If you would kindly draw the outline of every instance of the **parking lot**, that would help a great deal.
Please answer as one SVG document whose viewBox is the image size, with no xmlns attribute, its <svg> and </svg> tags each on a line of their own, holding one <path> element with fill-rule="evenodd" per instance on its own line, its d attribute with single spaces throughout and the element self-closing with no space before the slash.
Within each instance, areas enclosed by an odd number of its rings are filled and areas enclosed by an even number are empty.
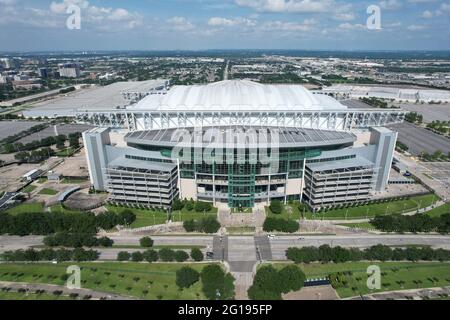
<svg viewBox="0 0 450 320">
<path fill-rule="evenodd" d="M 406 122 L 405 123 L 393 125 L 389 126 L 389 128 L 395 131 L 399 131 L 399 141 L 407 145 L 409 148 L 408 152 L 413 155 L 418 156 L 422 152 L 426 152 L 432 154 L 438 150 L 442 151 L 446 154 L 450 149 L 450 139 L 440 135 L 434 133 L 430 131 L 416 126 Z"/>
<path fill-rule="evenodd" d="M 93 128 L 92 126 L 75 124 L 64 124 L 60 125 L 51 126 L 41 131 L 31 135 L 25 137 L 19 140 L 19 142 L 24 144 L 29 143 L 36 140 L 40 140 L 51 136 L 64 135 L 68 136 L 70 134 L 78 132 L 83 132 Z"/>
<path fill-rule="evenodd" d="M 29 121 L 1 121 L 0 124 L 0 140 L 1 140 L 9 136 L 11 136 L 19 133 L 32 127 L 42 123 L 43 122 Z"/>
<path fill-rule="evenodd" d="M 442 185 L 442 188 L 450 188 L 450 162 L 446 162 L 442 163 L 421 163 L 419 168 L 420 172 L 432 179 L 438 182 Z"/>
<path fill-rule="evenodd" d="M 429 123 L 436 120 L 443 121 L 450 121 L 450 104 L 421 104 L 405 103 L 400 104 L 394 104 L 405 110 L 422 114 L 424 118 L 424 122 Z"/>
</svg>

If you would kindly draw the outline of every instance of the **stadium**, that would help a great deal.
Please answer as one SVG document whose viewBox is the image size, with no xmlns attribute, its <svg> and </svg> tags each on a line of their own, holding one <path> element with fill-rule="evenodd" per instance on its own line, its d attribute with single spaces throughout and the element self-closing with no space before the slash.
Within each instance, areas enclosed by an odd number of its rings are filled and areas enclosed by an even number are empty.
<svg viewBox="0 0 450 320">
<path fill-rule="evenodd" d="M 396 109 L 350 109 L 328 95 L 312 92 L 299 85 L 267 85 L 244 80 L 228 80 L 205 85 L 176 86 L 149 94 L 137 103 L 124 109 L 85 111 L 79 110 L 77 116 L 80 122 L 94 124 L 97 128 L 83 133 L 91 181 L 96 190 L 109 192 L 109 201 L 133 206 L 169 208 L 176 198 L 206 201 L 232 208 L 251 208 L 261 204 L 266 204 L 275 199 L 283 201 L 298 200 L 308 204 L 313 210 L 337 206 L 345 203 L 366 201 L 378 192 L 386 189 L 398 134 L 382 126 L 404 122 L 406 112 Z"/>
</svg>

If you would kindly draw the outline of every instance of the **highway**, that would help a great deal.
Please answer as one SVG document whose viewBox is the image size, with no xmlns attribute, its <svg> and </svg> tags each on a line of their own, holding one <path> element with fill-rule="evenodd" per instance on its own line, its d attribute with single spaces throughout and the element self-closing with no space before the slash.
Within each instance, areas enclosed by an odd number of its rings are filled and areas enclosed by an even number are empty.
<svg viewBox="0 0 450 320">
<path fill-rule="evenodd" d="M 311 246 L 318 247 L 323 245 L 364 248 L 380 244 L 391 246 L 422 245 L 430 246 L 434 248 L 442 248 L 450 250 L 450 236 L 436 235 L 377 235 L 364 234 L 358 235 L 323 236 L 278 236 L 268 242 L 266 237 L 238 236 L 223 237 L 222 243 L 213 236 L 151 236 L 155 246 L 167 245 L 172 246 L 203 246 L 205 251 L 223 252 L 224 259 L 230 263 L 247 262 L 255 262 L 259 259 L 266 260 L 286 260 L 285 251 L 290 247 L 300 247 Z M 125 246 L 135 246 L 139 244 L 140 236 L 110 236 L 120 248 L 95 248 L 101 253 L 100 260 L 115 260 L 119 251 L 141 251 L 145 249 L 126 249 Z M 6 236 L 0 236 L 0 252 L 11 250 L 24 249 L 41 245 L 43 237 L 33 236 L 24 237 Z"/>
</svg>

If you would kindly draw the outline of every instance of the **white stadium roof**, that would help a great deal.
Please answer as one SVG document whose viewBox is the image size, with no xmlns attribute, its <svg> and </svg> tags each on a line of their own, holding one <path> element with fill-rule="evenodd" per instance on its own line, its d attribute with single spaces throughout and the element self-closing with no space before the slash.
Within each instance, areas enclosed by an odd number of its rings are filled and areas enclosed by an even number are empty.
<svg viewBox="0 0 450 320">
<path fill-rule="evenodd" d="M 175 86 L 164 95 L 149 95 L 130 109 L 136 109 L 158 111 L 272 111 L 333 110 L 345 110 L 348 108 L 341 104 L 336 100 L 326 95 L 312 93 L 301 85 L 274 85 L 262 84 L 246 80 L 228 80 L 205 85 L 179 86 Z"/>
</svg>

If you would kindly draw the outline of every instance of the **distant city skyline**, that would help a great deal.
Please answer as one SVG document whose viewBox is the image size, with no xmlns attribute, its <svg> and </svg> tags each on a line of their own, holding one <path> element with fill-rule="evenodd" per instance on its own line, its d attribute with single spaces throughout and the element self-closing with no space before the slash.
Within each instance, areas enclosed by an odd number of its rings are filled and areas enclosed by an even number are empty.
<svg viewBox="0 0 450 320">
<path fill-rule="evenodd" d="M 85 51 L 104 50 L 194 50 L 217 49 L 287 49 L 320 50 L 450 50 L 450 2 L 439 0 L 385 0 L 381 1 L 319 0 L 131 0 L 124 1 L 106 0 L 0 0 L 0 51 Z M 371 4 L 381 8 L 381 30 L 369 30 L 366 25 L 368 14 L 367 9 Z M 70 14 L 65 12 L 73 4 L 81 9 L 81 30 L 70 30 L 66 24 Z"/>
</svg>

